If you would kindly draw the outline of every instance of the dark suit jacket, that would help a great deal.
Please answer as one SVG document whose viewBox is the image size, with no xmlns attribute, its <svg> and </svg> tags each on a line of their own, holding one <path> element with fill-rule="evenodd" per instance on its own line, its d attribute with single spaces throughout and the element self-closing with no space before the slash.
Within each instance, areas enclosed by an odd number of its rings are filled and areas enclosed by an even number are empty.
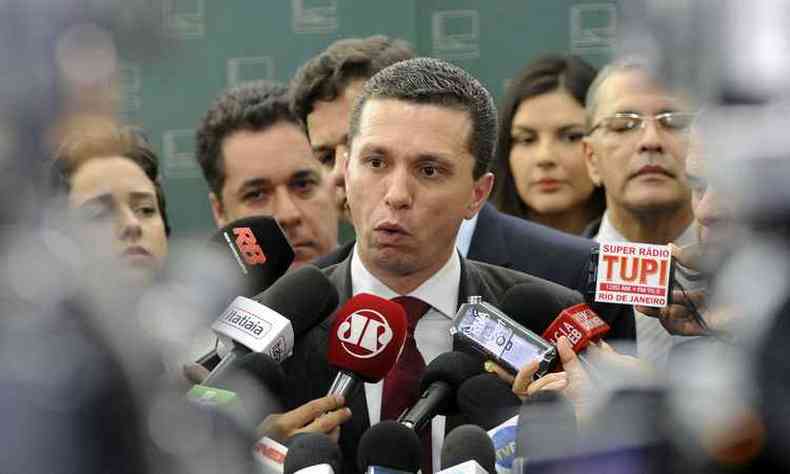
<svg viewBox="0 0 790 474">
<path fill-rule="evenodd" d="M 296 345 L 293 356 L 283 363 L 288 380 L 286 392 L 282 395 L 288 410 L 325 395 L 337 372 L 329 366 L 327 360 L 328 332 L 332 321 L 328 319 L 307 333 Z M 569 306 L 580 297 L 576 292 L 551 282 L 523 273 L 478 262 L 462 259 L 461 278 L 458 303 L 458 307 L 472 295 L 482 296 L 483 300 L 498 305 L 508 289 L 519 283 L 534 282 L 544 286 L 546 298 L 555 298 L 565 306 Z M 344 459 L 344 472 L 351 473 L 356 472 L 356 449 L 361 437 L 370 426 L 364 390 L 360 389 L 347 403 L 352 412 L 352 419 L 342 426 L 340 441 Z M 341 307 L 352 295 L 350 257 L 341 262 L 322 270 L 338 290 Z M 518 322 L 529 328 L 528 315 L 523 315 Z"/>
<path fill-rule="evenodd" d="M 587 267 L 591 250 L 599 245 L 594 241 L 565 233 L 536 223 L 499 212 L 492 204 L 488 203 L 480 211 L 467 258 L 519 271 L 551 281 L 585 294 L 587 283 Z M 621 340 L 635 342 L 635 320 L 630 306 L 596 303 L 591 307 L 612 327 L 606 339 L 612 341 Z M 346 259 L 353 247 L 354 242 L 349 242 L 331 254 L 318 259 L 313 263 L 322 268 L 338 263 Z"/>
</svg>

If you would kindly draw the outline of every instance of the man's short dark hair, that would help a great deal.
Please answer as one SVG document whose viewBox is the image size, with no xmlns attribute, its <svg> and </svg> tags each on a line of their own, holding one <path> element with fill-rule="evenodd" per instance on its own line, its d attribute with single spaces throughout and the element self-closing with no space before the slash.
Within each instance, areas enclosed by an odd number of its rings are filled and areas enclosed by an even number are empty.
<svg viewBox="0 0 790 474">
<path fill-rule="evenodd" d="M 473 175 L 476 180 L 489 170 L 493 160 L 497 135 L 496 107 L 490 94 L 480 82 L 461 68 L 435 58 L 417 58 L 400 62 L 386 68 L 373 76 L 365 85 L 353 108 L 350 127 L 350 139 L 357 135 L 364 105 L 371 99 L 393 99 L 422 104 L 432 104 L 464 111 L 468 113 L 472 123 L 472 128 L 467 145 L 475 160 Z"/>
<path fill-rule="evenodd" d="M 383 69 L 397 62 L 415 57 L 414 52 L 410 44 L 403 40 L 391 38 L 381 35 L 364 38 L 351 38 L 339 40 L 333 43 L 325 50 L 305 63 L 296 73 L 291 85 L 291 109 L 304 126 L 306 123 L 307 117 L 312 111 L 316 101 L 331 101 L 341 95 L 346 86 L 353 80 L 362 79 L 366 80 Z"/>
<path fill-rule="evenodd" d="M 196 133 L 196 157 L 211 191 L 221 200 L 221 193 L 225 179 L 224 158 L 221 153 L 224 140 L 234 133 L 241 131 L 259 132 L 264 131 L 279 122 L 284 121 L 298 126 L 298 122 L 289 109 L 287 87 L 279 83 L 267 81 L 252 81 L 227 90 L 216 99 L 201 120 Z"/>
</svg>

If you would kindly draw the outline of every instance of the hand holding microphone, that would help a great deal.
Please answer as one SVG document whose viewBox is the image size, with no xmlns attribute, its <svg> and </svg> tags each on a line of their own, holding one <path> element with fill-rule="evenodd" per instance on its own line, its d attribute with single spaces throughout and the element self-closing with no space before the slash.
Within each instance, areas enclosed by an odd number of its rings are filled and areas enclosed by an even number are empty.
<svg viewBox="0 0 790 474">
<path fill-rule="evenodd" d="M 340 425 L 351 418 L 351 410 L 345 406 L 345 399 L 340 395 L 327 395 L 327 396 L 313 400 L 289 412 L 269 415 L 257 427 L 258 438 L 267 437 L 284 444 L 295 435 L 301 433 L 321 433 L 327 435 L 336 443 L 339 437 Z"/>
<path fill-rule="evenodd" d="M 351 411 L 343 406 L 362 382 L 376 383 L 387 374 L 395 363 L 405 342 L 406 334 L 406 316 L 401 305 L 370 294 L 361 293 L 348 300 L 336 313 L 328 335 L 328 363 L 340 370 L 326 396 L 311 401 L 289 412 L 270 415 L 259 425 L 258 434 L 283 442 L 299 432 L 318 432 L 326 434 L 336 441 L 339 435 L 339 426 L 351 417 Z"/>
</svg>

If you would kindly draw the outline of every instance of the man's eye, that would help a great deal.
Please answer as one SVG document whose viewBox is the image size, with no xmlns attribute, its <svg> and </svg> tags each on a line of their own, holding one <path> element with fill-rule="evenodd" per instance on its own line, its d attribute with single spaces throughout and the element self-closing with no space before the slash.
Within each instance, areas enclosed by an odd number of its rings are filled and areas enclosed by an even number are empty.
<svg viewBox="0 0 790 474">
<path fill-rule="evenodd" d="M 572 132 L 566 132 L 562 134 L 560 138 L 563 142 L 570 143 L 575 143 L 581 141 L 584 136 L 584 133 L 580 131 L 574 131 Z"/>
<path fill-rule="evenodd" d="M 292 188 L 301 194 L 308 194 L 312 192 L 316 187 L 318 185 L 317 181 L 308 179 L 306 180 L 301 180 L 297 181 L 292 184 Z"/>
<path fill-rule="evenodd" d="M 609 121 L 608 126 L 609 129 L 614 132 L 619 133 L 627 132 L 635 129 L 640 126 L 641 120 L 637 118 L 631 117 L 614 117 Z"/>
<path fill-rule="evenodd" d="M 371 157 L 366 159 L 367 164 L 372 168 L 377 168 L 375 169 L 382 168 L 384 165 L 384 161 L 380 158 L 375 157 Z"/>
<path fill-rule="evenodd" d="M 244 193 L 242 197 L 244 201 L 258 201 L 264 199 L 265 195 L 265 192 L 261 190 L 254 190 L 256 191 L 251 191 Z"/>
<path fill-rule="evenodd" d="M 330 168 L 334 166 L 335 162 L 335 153 L 332 149 L 332 151 L 326 151 L 318 153 L 317 157 L 319 162 L 323 165 Z"/>
<path fill-rule="evenodd" d="M 422 174 L 427 177 L 434 177 L 438 175 L 439 171 L 437 167 L 433 166 L 423 166 L 421 170 Z"/>
</svg>

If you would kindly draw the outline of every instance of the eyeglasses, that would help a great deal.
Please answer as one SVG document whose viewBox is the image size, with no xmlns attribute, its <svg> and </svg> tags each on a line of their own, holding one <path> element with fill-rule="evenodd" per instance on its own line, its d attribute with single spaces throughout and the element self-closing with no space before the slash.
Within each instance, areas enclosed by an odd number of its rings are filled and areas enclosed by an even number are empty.
<svg viewBox="0 0 790 474">
<path fill-rule="evenodd" d="M 673 112 L 667 112 L 651 116 L 645 116 L 634 113 L 618 113 L 603 119 L 589 130 L 588 135 L 592 135 L 596 130 L 602 127 L 613 133 L 623 135 L 644 129 L 648 120 L 654 120 L 662 130 L 674 133 L 683 133 L 687 132 L 695 116 L 693 113 Z"/>
</svg>

